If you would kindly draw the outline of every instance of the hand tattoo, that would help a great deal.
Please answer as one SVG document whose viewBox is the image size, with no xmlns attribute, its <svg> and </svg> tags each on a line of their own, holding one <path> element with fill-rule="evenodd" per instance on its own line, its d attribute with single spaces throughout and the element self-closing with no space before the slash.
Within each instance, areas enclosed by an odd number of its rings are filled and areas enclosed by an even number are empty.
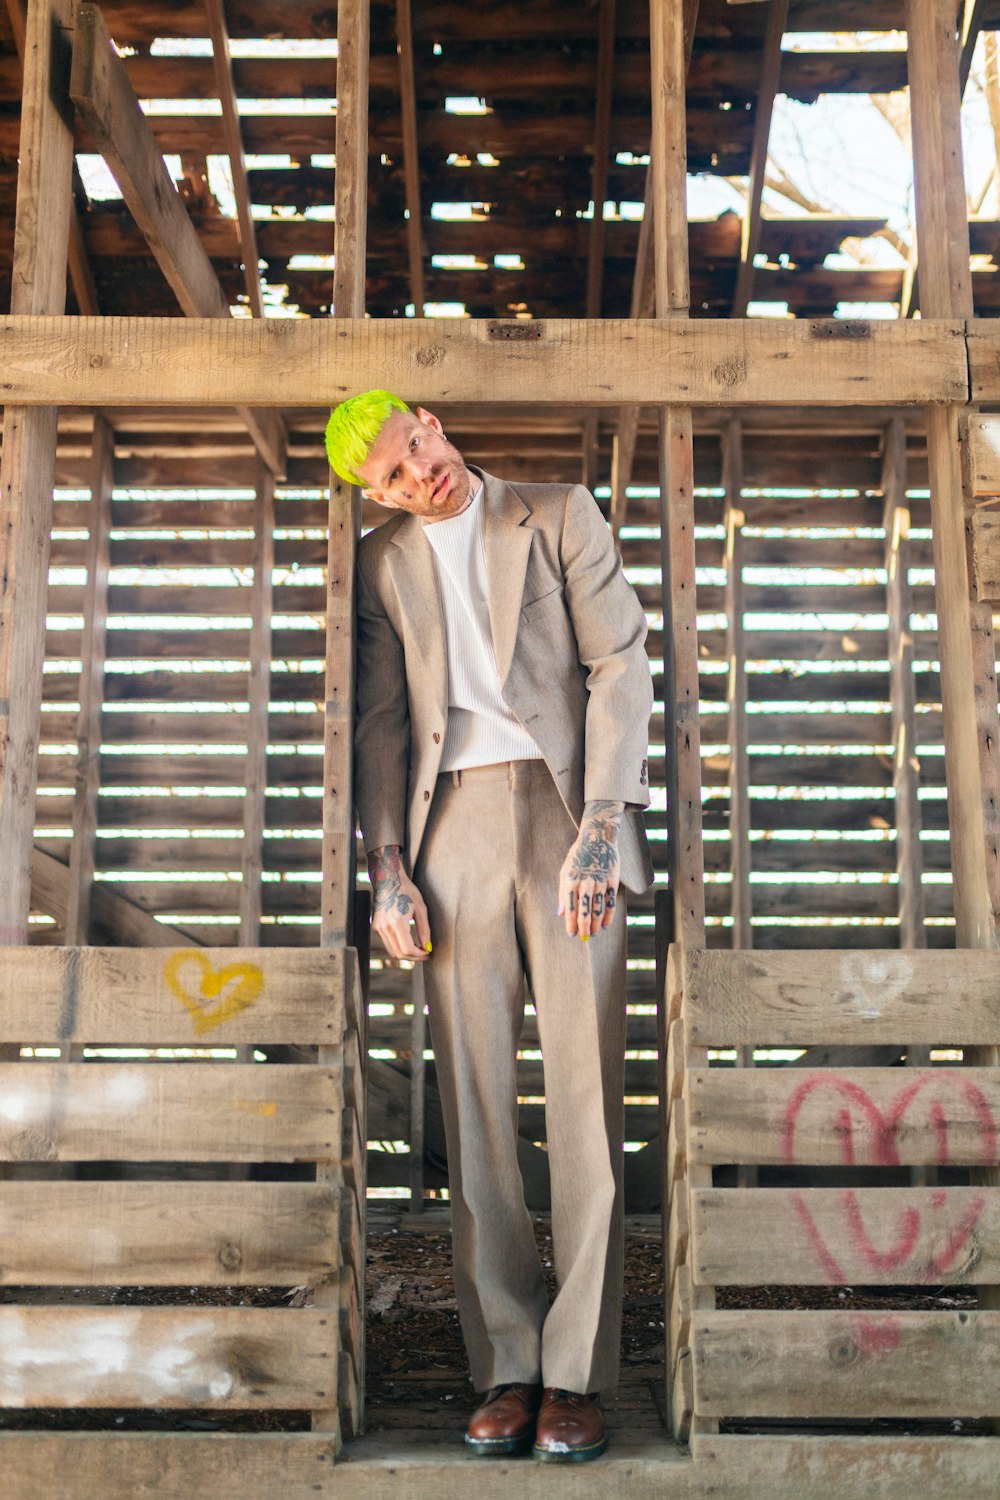
<svg viewBox="0 0 1000 1500">
<path fill-rule="evenodd" d="M 620 803 L 601 800 L 593 800 L 586 803 L 578 841 L 569 875 L 571 881 L 592 879 L 603 884 L 616 877 L 619 861 L 617 841 L 623 810 Z"/>
<path fill-rule="evenodd" d="M 401 878 L 404 873 L 402 865 L 400 847 L 389 845 L 375 851 L 368 858 L 369 874 L 373 889 L 373 914 L 395 910 L 403 916 L 409 916 L 413 903 L 412 898 L 402 891 Z"/>
</svg>

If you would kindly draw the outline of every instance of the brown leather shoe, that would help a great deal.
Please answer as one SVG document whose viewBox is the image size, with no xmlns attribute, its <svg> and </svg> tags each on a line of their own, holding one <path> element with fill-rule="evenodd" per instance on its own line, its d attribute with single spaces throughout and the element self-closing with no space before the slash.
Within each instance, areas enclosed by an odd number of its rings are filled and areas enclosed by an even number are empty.
<svg viewBox="0 0 1000 1500">
<path fill-rule="evenodd" d="M 541 1384 L 507 1383 L 492 1387 L 470 1419 L 464 1442 L 475 1454 L 483 1456 L 514 1454 L 527 1451 L 534 1439 L 536 1418 L 542 1396 Z"/>
<path fill-rule="evenodd" d="M 557 1388 L 545 1388 L 538 1417 L 533 1451 L 534 1459 L 545 1462 L 582 1462 L 598 1457 L 608 1445 L 604 1415 L 597 1395 L 580 1394 Z"/>
</svg>

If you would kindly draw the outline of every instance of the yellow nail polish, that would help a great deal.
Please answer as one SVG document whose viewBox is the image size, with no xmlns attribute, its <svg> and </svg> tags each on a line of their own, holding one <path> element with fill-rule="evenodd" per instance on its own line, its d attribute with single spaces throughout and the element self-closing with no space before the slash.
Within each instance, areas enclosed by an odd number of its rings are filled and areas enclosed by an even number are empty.
<svg viewBox="0 0 1000 1500">
<path fill-rule="evenodd" d="M 581 942 L 589 942 L 589 934 L 585 935 L 581 934 Z"/>
<path fill-rule="evenodd" d="M 424 946 L 424 951 L 430 954 L 432 951 L 432 943 L 429 939 Z"/>
</svg>

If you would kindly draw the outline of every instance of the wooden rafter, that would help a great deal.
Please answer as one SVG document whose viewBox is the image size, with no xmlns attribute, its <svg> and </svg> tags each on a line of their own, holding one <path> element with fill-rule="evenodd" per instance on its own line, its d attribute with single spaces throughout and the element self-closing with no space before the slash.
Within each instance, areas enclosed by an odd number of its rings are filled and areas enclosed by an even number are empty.
<svg viewBox="0 0 1000 1500">
<path fill-rule="evenodd" d="M 230 162 L 236 204 L 245 282 L 250 309 L 254 317 L 264 317 L 258 252 L 233 73 L 224 0 L 205 0 L 227 151 Z"/>
<path fill-rule="evenodd" d="M 229 303 L 183 203 L 172 182 L 155 139 L 141 111 L 124 66 L 113 47 L 99 8 L 86 3 L 77 8 L 70 95 L 117 181 L 126 202 L 187 317 L 230 320 Z M 276 474 L 284 473 L 284 429 L 275 413 L 240 407 L 239 413 L 265 463 Z"/>
<path fill-rule="evenodd" d="M 415 68 L 411 0 L 396 0 L 396 26 L 402 130 L 405 203 L 407 213 L 406 230 L 411 297 L 416 317 L 422 317 L 426 298 L 423 241 L 415 78 Z"/>
<path fill-rule="evenodd" d="M 761 210 L 771 122 L 781 67 L 781 44 L 787 20 L 788 0 L 770 0 L 769 10 L 757 96 L 748 198 L 742 226 L 740 259 L 731 311 L 733 318 L 744 318 L 752 295 L 754 276 L 754 262 L 760 246 L 762 214 Z"/>
</svg>

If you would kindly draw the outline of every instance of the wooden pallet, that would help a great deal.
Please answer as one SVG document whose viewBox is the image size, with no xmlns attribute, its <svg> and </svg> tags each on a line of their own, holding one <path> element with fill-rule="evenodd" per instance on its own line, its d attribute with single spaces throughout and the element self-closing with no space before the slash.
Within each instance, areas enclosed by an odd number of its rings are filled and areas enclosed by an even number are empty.
<svg viewBox="0 0 1000 1500">
<path fill-rule="evenodd" d="M 768 1310 L 716 1307 L 716 1287 L 990 1286 L 1000 1283 L 1000 1190 L 982 1179 L 999 1158 L 1000 1070 L 972 1065 L 728 1069 L 708 1066 L 707 1049 L 758 1046 L 983 1047 L 999 1038 L 1000 967 L 995 952 L 685 953 L 670 952 L 667 979 L 668 1052 L 666 1102 L 671 1213 L 668 1248 L 670 1408 L 675 1435 L 689 1437 L 695 1461 L 727 1451 L 765 1452 L 778 1438 L 717 1437 L 719 1421 L 804 1423 L 809 1427 L 899 1419 L 917 1424 L 1000 1416 L 1000 1313 L 992 1311 Z M 713 1167 L 840 1168 L 838 1187 L 713 1187 Z M 907 1469 L 912 1441 L 900 1436 L 854 1436 L 813 1440 L 817 1475 L 828 1452 L 892 1456 L 897 1476 Z M 972 1463 L 976 1441 L 994 1470 L 999 1451 L 988 1438 L 930 1438 L 936 1463 Z M 899 1186 L 906 1168 L 947 1169 L 948 1185 Z M 866 1168 L 865 1185 L 849 1185 L 857 1168 Z M 967 1168 L 966 1185 L 956 1184 L 953 1168 Z"/>
<path fill-rule="evenodd" d="M 223 1419 L 238 1412 L 280 1411 L 307 1414 L 319 1449 L 332 1453 L 361 1423 L 363 1382 L 361 1315 L 364 1227 L 363 1011 L 354 949 L 7 949 L 0 951 L 0 1042 L 20 1059 L 0 1063 L 0 1219 L 4 1227 L 3 1281 L 10 1290 L 0 1312 L 0 1408 L 205 1410 Z M 191 1477 L 216 1438 L 178 1439 Z M 295 1062 L 254 1063 L 254 1047 L 284 1049 Z M 315 1290 L 303 1305 L 288 1307 L 288 1290 L 306 1285 Z M 0 1455 L 29 1440 L 30 1434 L 0 1434 Z M 141 1288 L 118 1305 L 108 1299 L 112 1288 Z M 161 1455 L 176 1439 L 162 1433 Z M 136 1492 L 109 1484 L 109 1495 Z M 51 1289 L 73 1288 L 73 1301 Z M 115 1439 L 94 1436 L 98 1450 Z M 68 1164 L 54 1180 L 52 1163 Z"/>
</svg>

